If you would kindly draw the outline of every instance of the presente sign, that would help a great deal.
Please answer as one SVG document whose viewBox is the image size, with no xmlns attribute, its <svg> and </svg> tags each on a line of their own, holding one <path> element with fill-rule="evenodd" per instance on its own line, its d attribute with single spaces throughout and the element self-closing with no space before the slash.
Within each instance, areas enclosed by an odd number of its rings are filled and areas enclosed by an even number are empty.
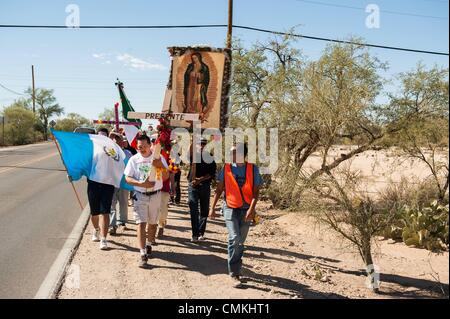
<svg viewBox="0 0 450 319">
<path fill-rule="evenodd" d="M 128 112 L 128 118 L 133 119 L 138 119 L 155 120 L 164 119 L 178 121 L 195 121 L 199 120 L 199 114 L 189 113 L 161 113 L 155 112 L 157 113 L 149 112 Z"/>
</svg>

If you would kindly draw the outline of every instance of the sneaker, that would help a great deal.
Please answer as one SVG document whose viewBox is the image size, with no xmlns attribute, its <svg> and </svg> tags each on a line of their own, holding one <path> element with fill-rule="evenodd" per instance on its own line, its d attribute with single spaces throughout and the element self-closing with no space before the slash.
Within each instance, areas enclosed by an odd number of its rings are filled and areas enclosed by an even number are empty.
<svg viewBox="0 0 450 319">
<path fill-rule="evenodd" d="M 159 227 L 158 232 L 156 237 L 158 238 L 162 238 L 164 232 L 164 228 L 160 228 Z"/>
<path fill-rule="evenodd" d="M 191 242 L 198 242 L 199 238 L 198 240 L 198 237 L 192 237 Z"/>
<path fill-rule="evenodd" d="M 108 248 L 107 244 L 107 240 L 106 239 L 102 239 L 100 242 L 100 249 L 103 250 L 107 250 Z"/>
<path fill-rule="evenodd" d="M 109 234 L 112 235 L 116 235 L 116 231 L 117 231 L 116 227 L 110 227 L 109 230 Z"/>
<path fill-rule="evenodd" d="M 92 235 L 92 241 L 95 242 L 99 242 L 100 240 L 99 233 L 99 229 L 95 229 L 93 234 Z"/>
<path fill-rule="evenodd" d="M 204 241 L 207 239 L 202 235 L 200 236 L 199 236 L 198 240 L 200 241 Z"/>
<path fill-rule="evenodd" d="M 148 257 L 145 255 L 141 255 L 139 262 L 139 267 L 142 268 L 146 268 L 148 266 L 147 261 L 148 261 Z"/>
<path fill-rule="evenodd" d="M 232 282 L 232 287 L 235 288 L 242 288 L 243 284 L 242 286 L 242 281 L 241 281 L 239 276 L 231 276 Z"/>
<path fill-rule="evenodd" d="M 147 245 L 146 248 L 146 255 L 148 258 L 151 254 L 152 252 L 152 247 L 151 245 Z"/>
</svg>

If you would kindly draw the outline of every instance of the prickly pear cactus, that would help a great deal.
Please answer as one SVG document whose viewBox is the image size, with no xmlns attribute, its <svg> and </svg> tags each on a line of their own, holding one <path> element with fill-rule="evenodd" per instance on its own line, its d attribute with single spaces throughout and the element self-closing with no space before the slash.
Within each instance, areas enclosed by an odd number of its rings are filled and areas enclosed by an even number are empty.
<svg viewBox="0 0 450 319">
<path fill-rule="evenodd" d="M 422 209 L 413 209 L 405 208 L 404 217 L 405 226 L 402 232 L 402 238 L 405 244 L 409 246 L 415 246 L 419 248 L 425 248 L 431 251 L 437 251 L 448 250 L 449 240 L 449 205 L 443 206 L 434 201 L 430 206 Z"/>
</svg>

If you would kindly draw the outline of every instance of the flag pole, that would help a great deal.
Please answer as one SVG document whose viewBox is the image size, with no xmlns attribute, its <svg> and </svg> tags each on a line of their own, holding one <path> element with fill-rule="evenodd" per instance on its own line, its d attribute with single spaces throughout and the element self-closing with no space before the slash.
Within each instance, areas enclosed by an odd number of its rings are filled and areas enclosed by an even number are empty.
<svg viewBox="0 0 450 319">
<path fill-rule="evenodd" d="M 68 176 L 69 180 L 71 184 L 76 197 L 82 211 L 84 209 L 77 191 L 69 174 L 66 166 L 62 157 L 62 153 L 61 152 L 58 144 L 53 134 L 52 133 L 52 138 L 54 142 L 60 156 L 62 162 L 64 166 Z"/>
</svg>

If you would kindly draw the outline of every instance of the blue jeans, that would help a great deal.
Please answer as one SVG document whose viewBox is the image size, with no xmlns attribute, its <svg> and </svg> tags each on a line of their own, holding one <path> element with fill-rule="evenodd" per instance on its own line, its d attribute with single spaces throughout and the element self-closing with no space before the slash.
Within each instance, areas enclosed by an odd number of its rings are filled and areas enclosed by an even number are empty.
<svg viewBox="0 0 450 319">
<path fill-rule="evenodd" d="M 189 182 L 188 190 L 189 202 L 189 206 L 190 210 L 192 231 L 192 236 L 195 237 L 203 236 L 205 233 L 208 215 L 209 213 L 210 198 L 211 190 L 210 183 L 203 183 L 197 187 L 193 187 Z"/>
<path fill-rule="evenodd" d="M 223 213 L 225 220 L 226 226 L 228 230 L 228 271 L 231 276 L 239 276 L 241 271 L 242 263 L 242 259 L 244 251 L 244 243 L 248 234 L 250 223 L 245 221 L 245 217 L 247 212 L 247 208 L 232 209 L 224 205 L 223 209 Z"/>
<path fill-rule="evenodd" d="M 110 218 L 110 227 L 116 227 L 118 222 L 122 223 L 126 223 L 128 219 L 128 197 L 129 193 L 127 190 L 121 189 L 116 188 L 114 192 L 111 209 Z M 117 210 L 117 204 L 119 204 L 119 210 Z M 117 217 L 118 214 L 118 219 Z"/>
</svg>

